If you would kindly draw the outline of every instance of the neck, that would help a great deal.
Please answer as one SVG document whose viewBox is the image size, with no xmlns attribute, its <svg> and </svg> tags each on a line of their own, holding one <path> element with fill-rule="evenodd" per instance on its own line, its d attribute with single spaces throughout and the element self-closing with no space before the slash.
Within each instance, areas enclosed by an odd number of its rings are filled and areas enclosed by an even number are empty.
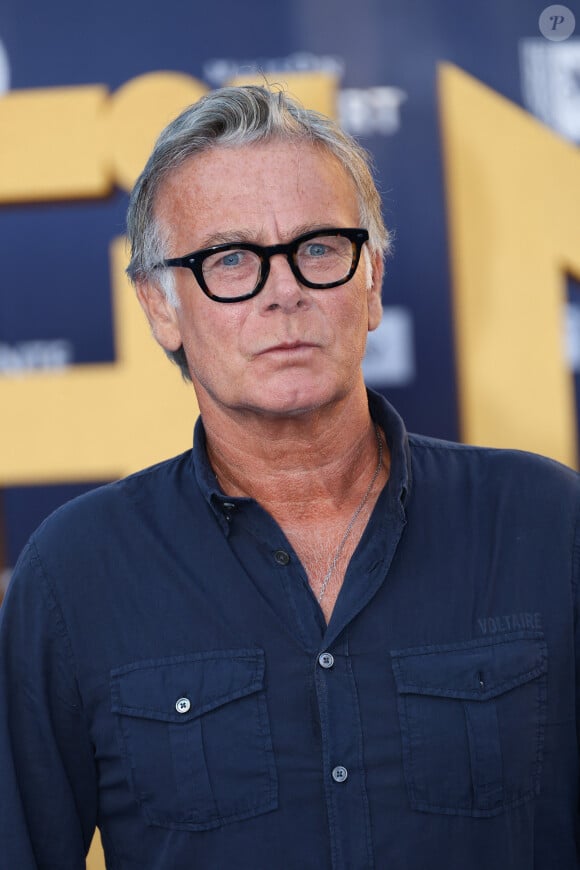
<svg viewBox="0 0 580 870">
<path fill-rule="evenodd" d="M 223 491 L 228 495 L 252 497 L 260 503 L 282 524 L 289 517 L 294 521 L 314 517 L 321 508 L 339 512 L 357 505 L 368 481 L 369 468 L 373 468 L 377 460 L 377 438 L 368 407 L 365 391 L 361 397 L 294 417 L 277 418 L 247 413 L 217 412 L 214 407 L 209 414 L 202 411 L 210 461 Z M 385 447 L 383 459 L 383 484 L 388 472 L 388 455 Z"/>
</svg>

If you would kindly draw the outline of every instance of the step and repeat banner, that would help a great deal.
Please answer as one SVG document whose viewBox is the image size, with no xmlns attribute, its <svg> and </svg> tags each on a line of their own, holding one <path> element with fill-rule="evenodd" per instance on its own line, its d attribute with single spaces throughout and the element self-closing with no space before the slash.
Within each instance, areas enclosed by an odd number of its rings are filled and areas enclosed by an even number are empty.
<svg viewBox="0 0 580 870">
<path fill-rule="evenodd" d="M 0 574 L 4 585 L 26 537 L 48 512 L 75 494 L 188 448 L 197 410 L 193 394 L 153 342 L 124 273 L 127 255 L 123 229 L 128 193 L 160 129 L 186 105 L 220 85 L 265 80 L 289 88 L 304 104 L 332 115 L 372 153 L 387 222 L 396 239 L 384 280 L 382 326 L 370 336 L 364 367 L 368 384 L 389 396 L 412 430 L 444 438 L 530 449 L 574 465 L 577 459 L 577 374 L 580 369 L 580 151 L 580 14 L 577 3 L 550 6 L 529 0 L 475 2 L 419 0 L 306 0 L 197 3 L 105 0 L 97 4 L 4 0 L 0 8 Z"/>
</svg>

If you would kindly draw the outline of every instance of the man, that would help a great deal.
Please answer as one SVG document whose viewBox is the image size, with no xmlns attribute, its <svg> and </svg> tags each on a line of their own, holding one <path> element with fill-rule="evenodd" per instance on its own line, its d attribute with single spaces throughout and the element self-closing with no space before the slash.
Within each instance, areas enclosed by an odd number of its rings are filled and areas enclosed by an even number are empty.
<svg viewBox="0 0 580 870">
<path fill-rule="evenodd" d="M 162 135 L 134 191 L 129 212 L 130 273 L 156 339 L 193 383 L 200 407 L 193 451 L 89 494 L 61 509 L 40 527 L 21 556 L 2 614 L 2 867 L 79 869 L 98 823 L 109 868 L 116 870 L 287 870 L 444 870 L 577 868 L 578 798 L 575 627 L 580 562 L 578 479 L 573 472 L 536 456 L 466 447 L 407 435 L 399 416 L 381 397 L 365 390 L 361 371 L 366 335 L 380 321 L 382 261 L 387 242 L 378 197 L 362 151 L 331 122 L 266 89 L 252 87 L 218 90 L 182 114 Z"/>
</svg>

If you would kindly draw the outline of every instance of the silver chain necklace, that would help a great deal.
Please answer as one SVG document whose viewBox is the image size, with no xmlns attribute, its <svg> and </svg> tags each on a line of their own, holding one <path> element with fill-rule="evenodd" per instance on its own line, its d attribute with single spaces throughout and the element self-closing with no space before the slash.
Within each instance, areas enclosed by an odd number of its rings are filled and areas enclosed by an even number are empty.
<svg viewBox="0 0 580 870">
<path fill-rule="evenodd" d="M 318 597 L 318 603 L 321 602 L 326 592 L 328 585 L 336 567 L 345 545 L 357 519 L 367 502 L 382 467 L 383 451 L 383 445 L 378 426 L 375 424 L 374 428 L 378 447 L 378 462 L 372 478 L 362 499 L 355 511 L 337 548 L 329 568 L 322 582 L 320 591 Z"/>
</svg>

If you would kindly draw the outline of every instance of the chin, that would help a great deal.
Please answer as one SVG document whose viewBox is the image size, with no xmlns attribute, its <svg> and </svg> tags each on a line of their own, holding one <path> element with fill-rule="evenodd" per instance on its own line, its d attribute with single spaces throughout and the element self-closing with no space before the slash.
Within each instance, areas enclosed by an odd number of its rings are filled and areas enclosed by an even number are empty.
<svg viewBox="0 0 580 870">
<path fill-rule="evenodd" d="M 300 389 L 295 386 L 291 389 L 274 391 L 269 395 L 267 390 L 261 391 L 252 407 L 248 404 L 248 409 L 265 416 L 280 417 L 297 417 L 319 409 L 340 399 L 344 393 L 334 390 L 323 390 L 318 386 L 307 389 Z"/>
</svg>

